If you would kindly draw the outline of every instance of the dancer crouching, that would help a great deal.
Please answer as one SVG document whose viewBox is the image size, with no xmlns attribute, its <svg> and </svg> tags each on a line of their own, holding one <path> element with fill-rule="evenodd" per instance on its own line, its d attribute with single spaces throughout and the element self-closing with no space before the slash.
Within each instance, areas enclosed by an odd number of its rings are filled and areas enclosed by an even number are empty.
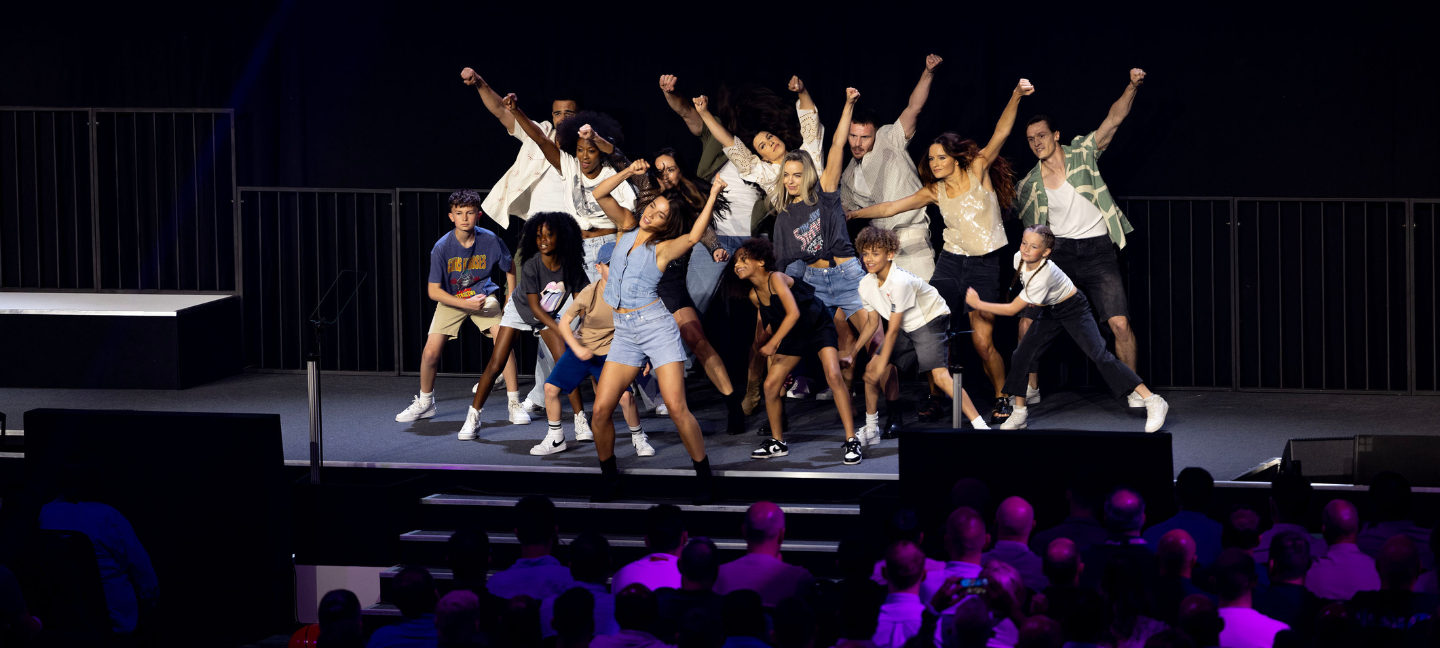
<svg viewBox="0 0 1440 648">
<path fill-rule="evenodd" d="M 592 194 L 622 233 L 611 259 L 610 270 L 616 281 L 606 283 L 603 300 L 614 309 L 614 337 L 596 389 L 592 426 L 603 477 L 591 501 L 606 502 L 618 496 L 620 484 L 614 449 L 613 412 L 621 396 L 649 359 L 671 418 L 691 459 L 699 482 L 693 501 L 698 505 L 713 502 L 711 470 L 700 428 L 687 405 L 684 380 L 684 361 L 687 356 L 678 324 L 661 300 L 656 288 L 666 267 L 682 254 L 688 254 L 707 228 L 717 196 L 725 187 L 723 180 L 714 183 L 702 212 L 693 218 L 693 208 L 679 190 L 647 190 L 638 203 L 643 205 L 639 216 L 619 204 L 610 194 L 631 176 L 646 173 L 649 165 L 641 160 L 598 184 Z M 684 225 L 694 223 L 687 232 Z"/>
<path fill-rule="evenodd" d="M 975 309 L 1000 315 L 1015 316 L 1033 304 L 1040 308 L 1030 310 L 1034 322 L 1014 353 L 1005 385 L 1006 392 L 1014 395 L 1014 411 L 1000 429 L 1018 429 L 1026 427 L 1028 411 L 1023 393 L 1028 380 L 1029 369 L 1063 328 L 1096 365 L 1115 396 L 1124 396 L 1133 391 L 1140 396 L 1147 412 L 1145 432 L 1155 432 L 1163 426 L 1168 409 L 1166 401 L 1146 388 L 1137 374 L 1108 351 L 1084 293 L 1077 289 L 1066 274 L 1049 259 L 1054 241 L 1053 231 L 1047 225 L 1034 225 L 1026 229 L 1015 259 L 1016 277 L 1021 283 L 1020 295 L 1010 304 L 994 304 L 981 301 L 973 287 L 967 291 L 966 302 Z"/>
</svg>

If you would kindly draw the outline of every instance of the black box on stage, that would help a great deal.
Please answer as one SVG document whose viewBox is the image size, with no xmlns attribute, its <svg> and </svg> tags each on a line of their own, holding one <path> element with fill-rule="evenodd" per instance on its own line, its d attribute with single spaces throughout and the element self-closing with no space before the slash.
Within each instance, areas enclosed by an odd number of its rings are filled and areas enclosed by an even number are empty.
<svg viewBox="0 0 1440 648">
<path fill-rule="evenodd" d="M 204 637 L 210 645 L 237 645 L 287 631 L 294 619 L 293 572 L 290 562 L 290 496 L 284 466 L 280 419 L 277 414 L 242 414 L 36 409 L 25 413 L 27 487 L 41 505 L 57 496 L 57 477 L 67 461 L 98 469 L 100 501 L 125 515 L 151 559 L 159 582 L 158 630 L 164 646 L 191 645 L 195 637 Z"/>
<path fill-rule="evenodd" d="M 424 496 L 426 477 L 420 476 L 397 482 L 378 484 L 355 484 L 333 483 L 328 476 L 324 484 L 311 484 L 307 475 L 292 485 L 293 500 L 294 562 L 303 565 L 392 566 L 400 562 L 400 534 L 419 528 L 419 499 Z"/>
<path fill-rule="evenodd" d="M 1313 483 L 1354 483 L 1354 437 L 1333 437 L 1329 438 L 1288 439 L 1281 458 L 1281 470 L 1288 470 L 1296 461 L 1300 462 L 1302 474 Z"/>
<path fill-rule="evenodd" d="M 1369 484 L 1375 475 L 1384 471 L 1394 471 L 1404 476 L 1413 487 L 1440 487 L 1440 437 L 1411 435 L 1359 435 L 1352 437 L 1289 439 L 1282 455 L 1282 469 L 1288 469 L 1294 461 L 1299 461 L 1302 474 L 1313 483 Z"/>
<path fill-rule="evenodd" d="M 904 501 L 917 508 L 929 536 L 937 530 L 950 510 L 950 491 L 957 480 L 968 477 L 982 480 L 989 489 L 991 508 L 1013 494 L 1024 498 L 1034 506 L 1040 529 L 1058 523 L 1068 515 L 1067 484 L 1079 468 L 1087 468 L 1100 477 L 1104 489 L 1124 484 L 1137 490 L 1146 500 L 1147 522 L 1165 520 L 1175 512 L 1171 439 L 1168 433 L 1094 432 L 1057 430 L 915 430 L 902 432 L 899 453 L 901 495 Z M 993 511 L 979 512 L 989 518 Z"/>
</svg>

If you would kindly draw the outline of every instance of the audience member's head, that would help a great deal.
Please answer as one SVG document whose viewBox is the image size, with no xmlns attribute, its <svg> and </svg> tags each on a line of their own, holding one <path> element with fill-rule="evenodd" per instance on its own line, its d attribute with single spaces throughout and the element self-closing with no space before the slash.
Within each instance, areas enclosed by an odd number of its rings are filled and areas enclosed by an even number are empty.
<svg viewBox="0 0 1440 648">
<path fill-rule="evenodd" d="M 1063 634 L 1066 642 L 1087 643 L 1098 643 L 1106 631 L 1108 614 L 1104 600 L 1096 592 L 1084 591 L 1073 601 L 1070 609 L 1061 621 Z"/>
<path fill-rule="evenodd" d="M 968 507 L 959 507 L 952 512 L 946 522 L 945 545 L 951 561 L 963 561 L 978 564 L 982 553 L 989 540 L 984 520 L 975 509 Z"/>
<path fill-rule="evenodd" d="M 1322 608 L 1317 617 L 1314 629 L 1314 634 L 1317 646 L 1324 648 L 1334 648 L 1347 647 L 1353 645 L 1352 633 L 1355 627 L 1353 615 L 1345 603 L 1341 602 L 1336 602 L 1329 604 Z"/>
<path fill-rule="evenodd" d="M 957 606 L 953 616 L 943 617 L 942 642 L 946 648 L 983 648 L 994 634 L 989 607 L 979 597 L 971 596 L 962 600 Z"/>
<path fill-rule="evenodd" d="M 591 583 L 605 583 L 611 574 L 610 546 L 605 537 L 595 532 L 581 533 L 569 546 L 570 552 L 570 569 L 572 577 L 577 581 Z"/>
<path fill-rule="evenodd" d="M 465 529 L 454 532 L 446 544 L 447 562 L 457 583 L 467 587 L 474 582 L 483 583 L 490 564 L 489 542 L 487 534 L 483 531 L 474 529 Z"/>
<path fill-rule="evenodd" d="M 1327 503 L 1322 512 L 1322 530 L 1328 544 L 1355 543 L 1360 527 L 1360 519 L 1357 508 L 1349 501 L 1342 499 L 1334 499 Z"/>
<path fill-rule="evenodd" d="M 449 591 L 436 605 L 436 624 L 439 646 L 472 646 L 480 632 L 480 603 L 478 597 L 472 590 L 461 590 Z"/>
<path fill-rule="evenodd" d="M 1166 532 L 1160 539 L 1156 552 L 1156 558 L 1160 575 L 1186 578 L 1190 578 L 1197 559 L 1197 548 L 1194 539 L 1186 530 L 1176 528 Z"/>
<path fill-rule="evenodd" d="M 1260 514 L 1247 506 L 1237 504 L 1232 507 L 1223 524 L 1221 542 L 1223 548 L 1238 548 L 1248 551 L 1252 551 L 1258 546 L 1260 535 Z"/>
<path fill-rule="evenodd" d="M 1151 607 L 1152 598 L 1149 587 L 1150 577 L 1146 572 L 1142 557 L 1135 552 L 1120 551 L 1111 554 L 1104 565 L 1099 584 L 1099 590 L 1106 603 L 1110 618 L 1109 631 L 1110 636 L 1122 639 L 1131 637 L 1139 616 L 1155 617 Z"/>
<path fill-rule="evenodd" d="M 1012 566 L 1000 560 L 992 560 L 983 567 L 980 578 L 987 580 L 986 602 L 998 619 L 1010 611 L 1010 601 L 1012 600 L 1020 604 L 1022 608 L 1028 608 L 1028 591 L 1019 572 Z"/>
<path fill-rule="evenodd" d="M 763 640 L 767 638 L 766 620 L 762 600 L 759 594 L 752 590 L 735 590 L 723 596 L 721 608 L 721 619 L 725 636 L 730 637 L 742 636 L 758 638 Z"/>
<path fill-rule="evenodd" d="M 886 524 L 886 536 L 889 543 L 904 540 L 917 544 L 922 544 L 924 535 L 920 523 L 918 514 L 912 508 L 898 508 L 891 515 Z"/>
<path fill-rule="evenodd" d="M 555 599 L 551 624 L 561 642 L 567 643 L 583 641 L 588 643 L 595 632 L 594 619 L 594 598 L 590 591 L 580 587 L 574 587 L 562 593 Z"/>
<path fill-rule="evenodd" d="M 1369 487 L 1369 494 L 1379 522 L 1409 520 L 1411 516 L 1412 493 L 1411 486 L 1405 477 L 1395 471 L 1382 471 L 1374 476 Z"/>
<path fill-rule="evenodd" d="M 403 616 L 412 618 L 434 613 L 438 597 L 436 588 L 431 575 L 425 568 L 416 566 L 404 566 L 392 581 L 392 590 L 395 603 Z"/>
<path fill-rule="evenodd" d="M 996 514 L 996 532 L 999 540 L 1006 540 L 1027 543 L 1030 535 L 1034 529 L 1035 525 L 1034 508 L 1024 499 L 1017 496 L 1012 496 L 1001 502 Z"/>
<path fill-rule="evenodd" d="M 680 620 L 677 648 L 720 648 L 725 641 L 726 635 L 722 622 L 711 610 L 701 607 L 696 607 L 685 612 Z"/>
<path fill-rule="evenodd" d="M 533 547 L 549 547 L 556 538 L 557 530 L 555 519 L 555 507 L 549 498 L 538 495 L 530 495 L 519 500 L 515 506 L 516 524 L 515 531 L 519 545 Z"/>
<path fill-rule="evenodd" d="M 1210 509 L 1214 486 L 1214 480 L 1210 473 L 1203 468 L 1195 467 L 1187 467 L 1180 472 L 1175 482 L 1175 490 L 1177 502 L 1181 510 L 1207 513 Z"/>
<path fill-rule="evenodd" d="M 361 610 L 358 597 L 349 590 L 339 589 L 330 591 L 323 596 L 318 606 L 319 640 L 323 646 L 341 648 L 361 647 L 365 644 L 362 628 Z"/>
<path fill-rule="evenodd" d="M 1381 590 L 1404 591 L 1411 591 L 1421 570 L 1421 566 L 1418 548 L 1414 541 L 1406 535 L 1395 535 L 1385 542 L 1375 560 L 1377 572 L 1381 578 Z"/>
<path fill-rule="evenodd" d="M 1105 503 L 1105 526 L 1111 533 L 1131 535 L 1138 535 L 1145 522 L 1145 503 L 1143 497 L 1136 491 L 1126 488 L 1115 489 Z"/>
<path fill-rule="evenodd" d="M 1076 467 L 1069 477 L 1066 494 L 1071 516 L 1092 517 L 1100 509 L 1105 493 L 1104 482 L 1098 472 L 1093 466 L 1087 464 Z"/>
<path fill-rule="evenodd" d="M 982 520 L 984 515 L 990 508 L 990 494 L 987 486 L 980 480 L 973 478 L 961 478 L 952 487 L 950 497 L 950 511 L 963 507 L 968 507 L 977 512 L 982 514 Z"/>
<path fill-rule="evenodd" d="M 925 575 L 926 558 L 922 550 L 913 542 L 902 540 L 891 544 L 886 551 L 885 562 L 882 571 L 891 592 L 906 592 L 918 587 Z"/>
<path fill-rule="evenodd" d="M 1269 548 L 1269 579 L 1272 584 L 1281 583 L 1303 584 L 1304 578 L 1311 565 L 1310 546 L 1309 538 L 1297 532 L 1287 531 L 1273 535 Z"/>
<path fill-rule="evenodd" d="M 682 579 L 682 588 L 711 590 L 717 580 L 720 563 L 717 546 L 709 538 L 701 537 L 690 540 L 681 554 L 678 566 Z"/>
<path fill-rule="evenodd" d="M 852 535 L 842 539 L 837 548 L 837 559 L 841 574 L 844 579 L 859 579 L 868 580 L 872 575 L 877 552 L 874 543 L 862 536 Z"/>
<path fill-rule="evenodd" d="M 639 583 L 634 583 L 626 587 L 615 595 L 615 617 L 617 623 L 621 629 L 649 632 L 658 615 L 657 603 L 653 594 L 649 588 Z"/>
<path fill-rule="evenodd" d="M 1271 504 L 1275 523 L 1285 523 L 1303 525 L 1309 516 L 1309 504 L 1313 489 L 1309 481 L 1297 472 L 1292 470 L 1280 474 L 1271 483 Z"/>
<path fill-rule="evenodd" d="M 775 645 L 779 648 L 813 648 L 817 632 L 817 619 L 813 610 L 799 597 L 789 597 L 777 603 L 773 617 Z"/>
<path fill-rule="evenodd" d="M 1019 628 L 1018 640 L 1014 648 L 1061 648 L 1064 642 L 1061 626 L 1059 622 L 1046 616 L 1036 615 L 1028 618 Z"/>
<path fill-rule="evenodd" d="M 750 550 L 753 551 L 762 546 L 771 545 L 778 547 L 783 541 L 785 529 L 785 517 L 781 508 L 774 503 L 762 501 L 751 505 L 748 509 L 742 527 L 742 533 Z"/>
<path fill-rule="evenodd" d="M 679 507 L 672 504 L 659 504 L 647 510 L 645 542 L 652 553 L 679 553 L 688 538 Z"/>
<path fill-rule="evenodd" d="M 1248 598 L 1256 584 L 1257 578 L 1254 559 L 1249 552 L 1237 547 L 1223 550 L 1211 568 L 1215 583 L 1216 592 L 1222 602 L 1227 604 L 1245 601 L 1246 605 L 1237 605 L 1237 607 L 1249 607 Z"/>
<path fill-rule="evenodd" d="M 1219 639 L 1224 623 L 1214 603 L 1207 595 L 1196 593 L 1188 596 L 1181 601 L 1177 616 L 1177 627 L 1192 639 L 1196 646 L 1206 647 L 1219 645 Z"/>
<path fill-rule="evenodd" d="M 1168 628 L 1149 637 L 1144 644 L 1144 648 L 1197 648 L 1195 642 L 1185 633 L 1179 630 L 1171 628 Z"/>
<path fill-rule="evenodd" d="M 1045 552 L 1043 559 L 1043 571 L 1051 586 L 1064 587 L 1071 587 L 1078 586 L 1080 576 L 1083 570 L 1079 549 L 1071 539 L 1061 537 L 1051 541 Z"/>
<path fill-rule="evenodd" d="M 538 648 L 542 642 L 542 634 L 539 602 L 527 595 L 520 595 L 509 599 L 502 611 L 500 620 L 502 643 L 510 648 Z M 593 612 L 589 617 L 593 625 Z"/>
</svg>

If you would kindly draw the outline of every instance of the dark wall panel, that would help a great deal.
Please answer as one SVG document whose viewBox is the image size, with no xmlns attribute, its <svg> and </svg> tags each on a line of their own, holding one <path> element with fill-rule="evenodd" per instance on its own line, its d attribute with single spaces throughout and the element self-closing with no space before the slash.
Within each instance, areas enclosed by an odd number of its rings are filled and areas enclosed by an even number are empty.
<svg viewBox="0 0 1440 648">
<path fill-rule="evenodd" d="M 1436 231 L 1440 223 L 1440 202 L 1413 201 L 1412 205 L 1413 215 L 1413 302 L 1414 321 L 1413 332 L 1415 368 L 1415 391 L 1440 392 L 1440 264 L 1436 261 L 1440 252 L 1440 234 Z"/>
<path fill-rule="evenodd" d="M 0 109 L 0 288 L 23 289 L 89 289 L 94 287 L 91 204 L 90 110 L 86 109 Z"/>
</svg>

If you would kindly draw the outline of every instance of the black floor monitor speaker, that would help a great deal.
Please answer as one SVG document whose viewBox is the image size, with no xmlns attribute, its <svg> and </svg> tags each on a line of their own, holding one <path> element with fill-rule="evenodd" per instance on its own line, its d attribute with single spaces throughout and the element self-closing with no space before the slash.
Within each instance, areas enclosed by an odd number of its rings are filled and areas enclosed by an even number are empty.
<svg viewBox="0 0 1440 648">
<path fill-rule="evenodd" d="M 1333 437 L 1326 438 L 1292 439 L 1288 440 L 1281 459 L 1281 470 L 1291 470 L 1298 461 L 1301 473 L 1313 483 L 1338 483 L 1345 484 L 1354 483 L 1354 437 Z"/>
<path fill-rule="evenodd" d="M 1298 461 L 1303 475 L 1313 483 L 1369 484 L 1375 475 L 1384 471 L 1394 471 L 1404 476 L 1413 487 L 1440 487 L 1440 436 L 1402 435 L 1359 435 L 1352 437 L 1289 439 L 1282 455 L 1282 469 L 1289 469 Z"/>
</svg>

